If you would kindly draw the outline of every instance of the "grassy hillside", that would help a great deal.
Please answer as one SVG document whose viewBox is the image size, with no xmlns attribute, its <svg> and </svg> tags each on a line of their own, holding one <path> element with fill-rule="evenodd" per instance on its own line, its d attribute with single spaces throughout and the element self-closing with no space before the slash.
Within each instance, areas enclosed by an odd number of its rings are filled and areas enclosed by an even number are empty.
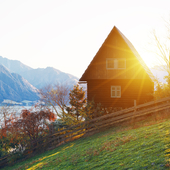
<svg viewBox="0 0 170 170">
<path fill-rule="evenodd" d="M 116 169 L 155 169 L 170 169 L 170 120 L 169 120 L 155 124 L 154 120 L 148 123 L 142 123 L 131 126 L 113 128 L 109 130 L 96 134 L 95 135 L 77 140 L 61 146 L 53 150 L 37 156 L 30 159 L 14 166 L 4 168 L 7 170 L 15 169 L 19 170 L 24 169 L 32 170 L 37 169 L 45 169 L 66 170 L 99 169 L 103 170 Z"/>
</svg>

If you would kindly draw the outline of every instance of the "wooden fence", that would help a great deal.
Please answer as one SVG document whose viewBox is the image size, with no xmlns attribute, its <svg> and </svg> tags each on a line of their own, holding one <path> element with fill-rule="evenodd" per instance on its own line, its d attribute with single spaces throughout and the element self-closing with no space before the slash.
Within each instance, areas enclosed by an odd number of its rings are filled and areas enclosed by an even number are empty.
<svg viewBox="0 0 170 170">
<path fill-rule="evenodd" d="M 105 116 L 98 117 L 88 121 L 85 121 L 77 125 L 72 126 L 68 128 L 58 131 L 55 133 L 51 135 L 47 135 L 47 136 L 36 141 L 32 146 L 36 146 L 34 147 L 29 147 L 32 149 L 26 150 L 24 152 L 24 158 L 26 159 L 29 157 L 33 156 L 33 153 L 41 148 L 41 150 L 49 150 L 53 149 L 62 144 L 76 139 L 87 135 L 91 133 L 96 133 L 96 132 L 101 130 L 102 129 L 111 127 L 115 125 L 119 125 L 122 122 L 130 122 L 138 117 L 142 117 L 146 115 L 152 114 L 154 113 L 155 114 L 161 111 L 168 110 L 170 107 L 170 97 L 168 97 L 156 101 L 152 101 L 147 103 L 132 107 L 122 110 L 104 115 Z M 0 158 L 0 168 L 8 164 L 8 161 L 11 156 L 12 155 L 7 155 L 5 156 Z"/>
</svg>

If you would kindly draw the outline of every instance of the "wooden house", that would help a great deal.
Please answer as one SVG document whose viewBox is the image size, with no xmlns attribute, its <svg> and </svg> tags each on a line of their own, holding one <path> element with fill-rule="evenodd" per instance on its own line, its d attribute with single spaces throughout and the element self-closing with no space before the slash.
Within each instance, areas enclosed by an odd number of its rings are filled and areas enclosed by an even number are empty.
<svg viewBox="0 0 170 170">
<path fill-rule="evenodd" d="M 134 106 L 134 100 L 137 104 L 141 104 L 149 101 L 153 99 L 154 84 L 153 80 L 153 76 L 149 69 L 144 62 L 129 40 L 114 26 L 110 33 L 83 74 L 79 81 L 81 83 L 87 83 L 87 97 L 88 101 L 92 101 L 92 100 L 96 103 L 101 103 L 105 107 L 118 107 L 125 108 L 129 107 Z"/>
</svg>

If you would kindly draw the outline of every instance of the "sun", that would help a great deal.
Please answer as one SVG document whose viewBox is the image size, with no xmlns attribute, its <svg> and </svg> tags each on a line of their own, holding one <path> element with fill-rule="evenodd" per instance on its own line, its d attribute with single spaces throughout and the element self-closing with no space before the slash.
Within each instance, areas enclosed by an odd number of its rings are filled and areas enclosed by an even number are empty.
<svg viewBox="0 0 170 170">
<path fill-rule="evenodd" d="M 149 68 L 153 68 L 155 66 L 162 65 L 166 64 L 164 62 L 160 60 L 160 59 L 156 54 L 147 52 L 142 52 L 144 53 L 140 53 L 142 54 L 140 55 L 143 60 L 145 63 Z"/>
</svg>

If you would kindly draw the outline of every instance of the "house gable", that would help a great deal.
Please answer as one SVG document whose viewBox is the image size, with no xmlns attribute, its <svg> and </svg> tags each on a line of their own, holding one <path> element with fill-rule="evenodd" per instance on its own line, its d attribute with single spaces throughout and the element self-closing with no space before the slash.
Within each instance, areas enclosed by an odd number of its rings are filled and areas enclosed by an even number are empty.
<svg viewBox="0 0 170 170">
<path fill-rule="evenodd" d="M 114 27 L 100 48 L 80 79 L 80 81 L 85 81 L 93 79 L 151 79 L 153 78 L 152 74 L 142 59 L 128 39 L 115 27 Z M 125 66 L 122 65 L 125 63 Z"/>
</svg>

